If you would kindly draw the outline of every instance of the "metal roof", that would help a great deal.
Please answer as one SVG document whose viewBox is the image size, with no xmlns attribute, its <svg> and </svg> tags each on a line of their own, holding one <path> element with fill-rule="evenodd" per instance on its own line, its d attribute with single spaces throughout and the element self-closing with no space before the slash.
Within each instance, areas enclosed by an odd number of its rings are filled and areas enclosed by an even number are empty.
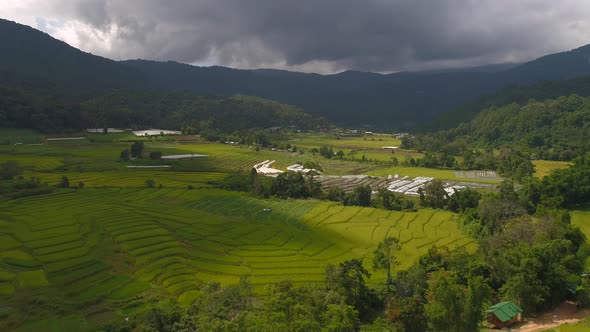
<svg viewBox="0 0 590 332">
<path fill-rule="evenodd" d="M 501 302 L 494 305 L 489 308 L 485 313 L 491 313 L 495 315 L 500 321 L 505 322 L 509 321 L 524 310 L 512 302 L 507 301 L 505 302 Z"/>
</svg>

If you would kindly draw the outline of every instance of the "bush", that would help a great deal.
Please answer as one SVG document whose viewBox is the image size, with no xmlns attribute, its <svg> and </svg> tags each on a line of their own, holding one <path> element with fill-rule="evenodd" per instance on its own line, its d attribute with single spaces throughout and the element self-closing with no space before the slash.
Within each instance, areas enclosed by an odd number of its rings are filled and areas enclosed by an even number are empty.
<svg viewBox="0 0 590 332">
<path fill-rule="evenodd" d="M 120 160 L 125 161 L 129 161 L 130 157 L 130 153 L 128 149 L 124 149 L 126 150 L 121 151 L 120 156 Z"/>
<path fill-rule="evenodd" d="M 3 179 L 8 180 L 12 179 L 17 176 L 22 174 L 22 169 L 17 161 L 12 160 L 8 160 L 0 165 L 0 178 Z"/>
<path fill-rule="evenodd" d="M 158 151 L 154 151 L 149 154 L 149 158 L 153 160 L 160 160 L 162 156 L 162 153 Z"/>
</svg>

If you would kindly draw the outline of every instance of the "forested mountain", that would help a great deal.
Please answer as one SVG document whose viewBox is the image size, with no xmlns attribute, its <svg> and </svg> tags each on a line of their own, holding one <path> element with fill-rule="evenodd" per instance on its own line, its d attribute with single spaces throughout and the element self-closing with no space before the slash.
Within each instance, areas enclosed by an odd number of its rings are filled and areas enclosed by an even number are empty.
<svg viewBox="0 0 590 332">
<path fill-rule="evenodd" d="M 119 88 L 142 88 L 148 86 L 147 80 L 141 73 L 131 67 L 122 65 L 118 62 L 83 52 L 46 34 L 27 26 L 0 19 L 0 41 L 2 45 L 0 53 L 0 86 L 15 87 L 61 97 L 80 99 L 99 93 Z"/>
<path fill-rule="evenodd" d="M 443 113 L 452 110 L 477 97 L 491 93 L 511 84 L 528 84 L 544 80 L 562 80 L 590 74 L 590 45 L 572 51 L 546 56 L 522 65 L 486 70 L 476 68 L 452 71 L 380 74 L 349 71 L 332 75 L 307 74 L 276 70 L 240 70 L 216 66 L 210 67 L 200 67 L 172 62 L 160 62 L 137 60 L 117 62 L 82 52 L 37 30 L 5 20 L 0 20 L 0 34 L 4 48 L 0 55 L 0 85 L 21 88 L 66 99 L 81 100 L 118 89 L 160 89 L 172 91 L 186 90 L 200 94 L 234 95 L 238 94 L 258 96 L 301 107 L 307 112 L 323 116 L 341 125 L 375 125 L 385 129 L 396 129 L 424 127 Z"/>
<path fill-rule="evenodd" d="M 172 62 L 160 62 L 137 60 L 123 62 L 142 72 L 153 81 L 168 89 L 185 89 L 207 93 L 228 94 L 236 93 L 261 96 L 300 106 L 309 112 L 321 114 L 333 121 L 342 124 L 370 124 L 391 128 L 411 128 L 422 127 L 437 116 L 453 109 L 479 96 L 496 91 L 504 86 L 520 84 L 524 85 L 545 80 L 562 80 L 590 74 L 590 46 L 585 46 L 572 51 L 549 55 L 521 65 L 507 67 L 503 70 L 484 70 L 476 68 L 455 71 L 400 73 L 386 75 L 349 71 L 333 75 L 306 74 L 275 70 L 239 70 L 222 67 L 200 67 Z"/>
<path fill-rule="evenodd" d="M 590 151 L 590 98 L 571 95 L 543 101 L 539 101 L 532 99 L 524 105 L 513 103 L 498 107 L 493 106 L 481 112 L 470 121 L 462 124 L 456 128 L 431 134 L 421 135 L 404 143 L 417 148 L 432 151 L 446 151 L 453 154 L 461 153 L 461 149 L 468 149 L 473 146 L 485 148 L 496 148 L 504 146 L 517 149 L 533 158 L 569 161 Z"/>
</svg>

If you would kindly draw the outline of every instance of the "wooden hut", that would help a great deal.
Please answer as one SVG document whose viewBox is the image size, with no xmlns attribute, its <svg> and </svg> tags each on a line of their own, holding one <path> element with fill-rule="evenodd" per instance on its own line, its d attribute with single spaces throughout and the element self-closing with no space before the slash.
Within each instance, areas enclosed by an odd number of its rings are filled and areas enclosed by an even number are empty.
<svg viewBox="0 0 590 332">
<path fill-rule="evenodd" d="M 484 312 L 486 312 L 486 320 L 496 328 L 501 329 L 511 326 L 513 324 L 522 320 L 522 314 L 523 310 L 517 305 L 509 301 L 497 303 Z"/>
</svg>

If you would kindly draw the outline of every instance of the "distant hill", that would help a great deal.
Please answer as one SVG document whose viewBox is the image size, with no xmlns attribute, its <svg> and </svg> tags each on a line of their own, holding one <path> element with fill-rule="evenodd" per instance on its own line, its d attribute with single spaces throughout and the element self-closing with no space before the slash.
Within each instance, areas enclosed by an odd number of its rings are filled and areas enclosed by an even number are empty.
<svg viewBox="0 0 590 332">
<path fill-rule="evenodd" d="M 493 66 L 462 69 L 451 71 L 380 74 L 349 71 L 332 75 L 309 74 L 277 70 L 240 70 L 217 66 L 209 67 L 199 67 L 173 62 L 161 62 L 138 60 L 117 62 L 85 53 L 32 28 L 0 19 L 0 35 L 3 46 L 0 56 L 0 85 L 25 89 L 69 99 L 82 100 L 119 89 L 180 91 L 186 90 L 199 94 L 213 94 L 229 96 L 238 94 L 258 96 L 303 108 L 307 112 L 323 116 L 335 123 L 349 126 L 372 125 L 385 129 L 414 129 L 424 127 L 437 120 L 439 116 L 481 96 L 493 93 L 504 87 L 517 84 L 524 85 L 546 80 L 558 80 L 569 79 L 590 74 L 590 45 L 572 51 L 549 55 L 521 65 Z"/>
</svg>

